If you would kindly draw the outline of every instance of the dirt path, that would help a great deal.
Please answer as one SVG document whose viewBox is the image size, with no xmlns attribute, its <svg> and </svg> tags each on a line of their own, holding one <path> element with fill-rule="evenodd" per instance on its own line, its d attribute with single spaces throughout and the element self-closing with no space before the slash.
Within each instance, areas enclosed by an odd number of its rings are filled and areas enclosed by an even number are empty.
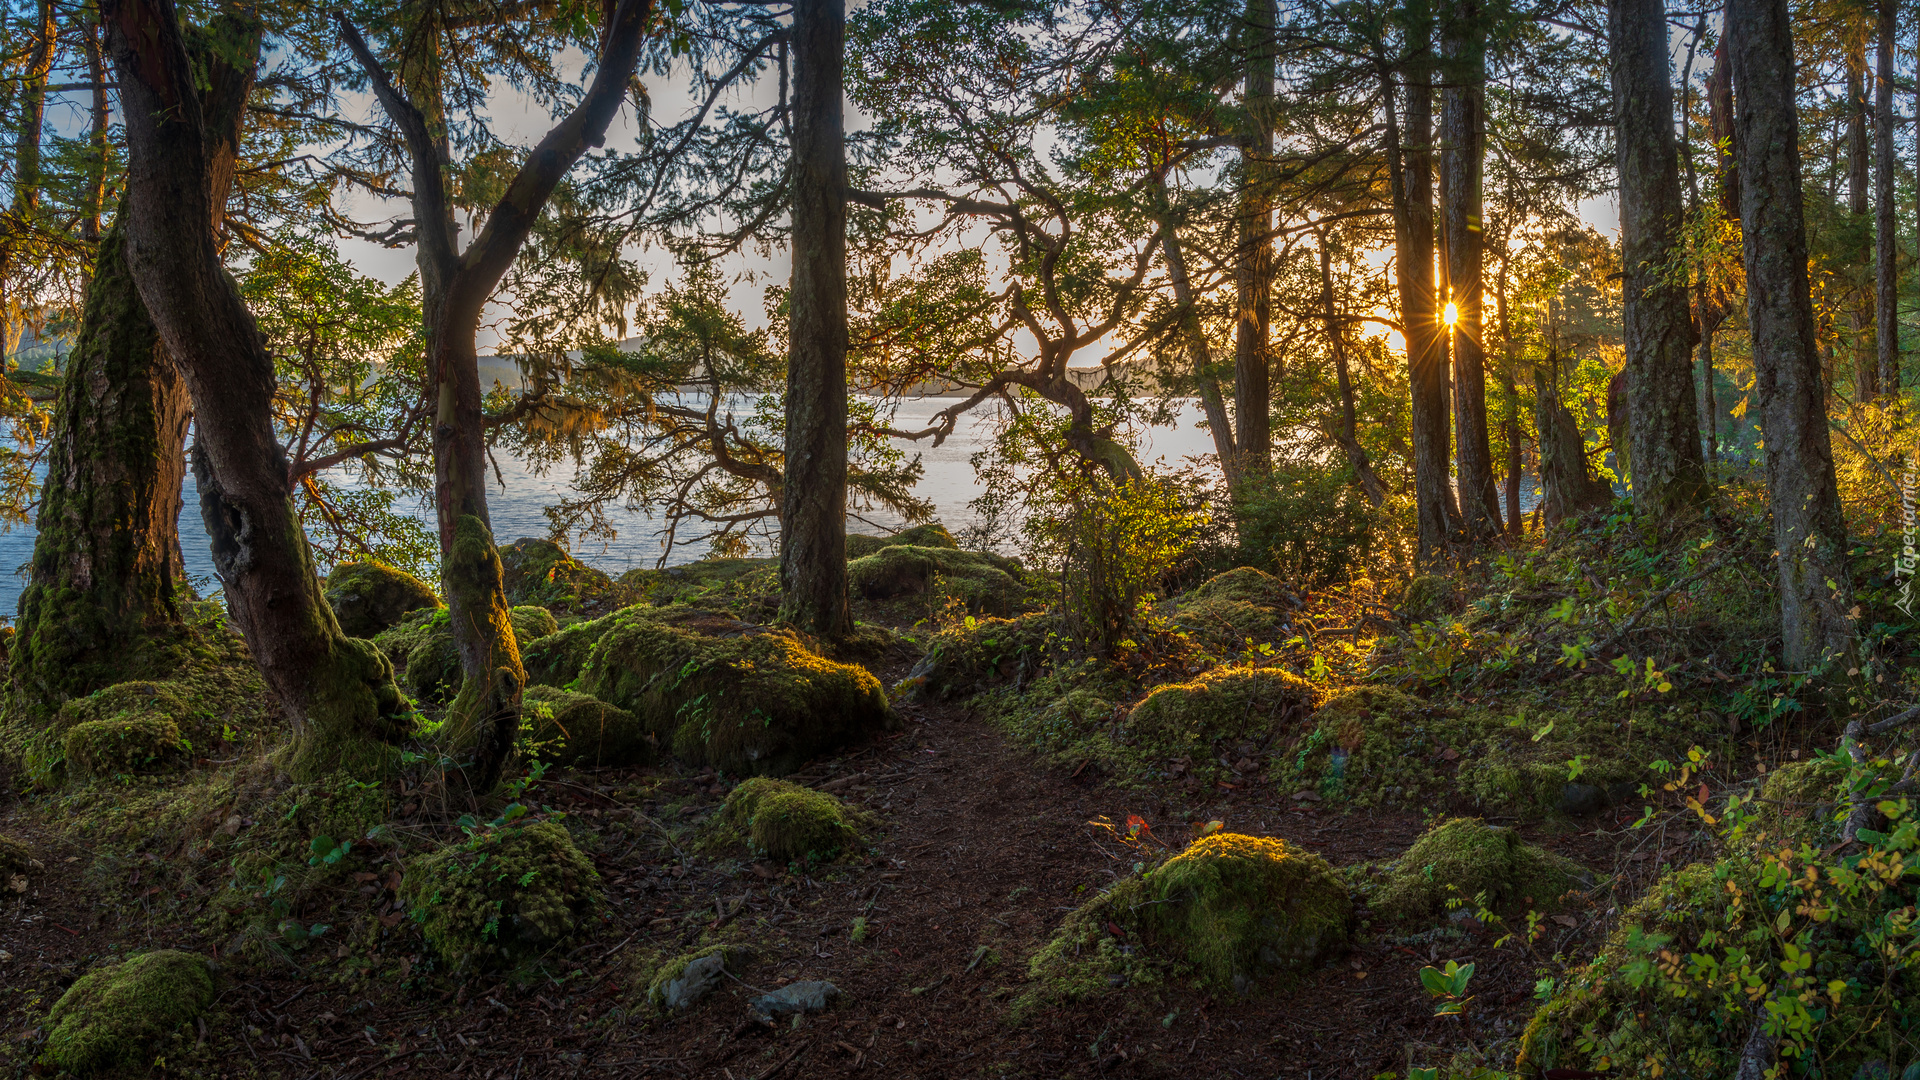
<svg viewBox="0 0 1920 1080">
<path fill-rule="evenodd" d="M 660 1076 L 769 1080 L 779 1077 L 1368 1077 L 1409 1063 L 1438 1064 L 1430 1047 L 1511 1036 L 1526 1019 L 1534 980 L 1533 963 L 1515 946 L 1493 950 L 1493 931 L 1455 933 L 1451 941 L 1390 942 L 1364 930 L 1354 951 L 1292 991 L 1243 999 L 1174 986 L 1134 987 L 1009 1023 L 1009 1006 L 1025 987 L 1024 962 L 1072 908 L 1131 868 L 1135 853 L 1091 821 L 1140 815 L 1172 845 L 1186 840 L 1180 805 L 1041 766 L 959 707 L 907 707 L 908 730 L 881 743 L 813 764 L 797 778 L 836 791 L 881 816 L 885 831 L 870 861 L 799 878 L 745 866 L 729 877 L 702 858 L 690 869 L 622 843 L 594 854 L 613 906 L 612 922 L 544 983 L 525 987 L 414 974 L 419 939 L 401 922 L 369 958 L 377 974 L 361 982 L 338 978 L 342 957 L 301 955 L 310 967 L 227 965 L 220 998 L 197 1039 L 174 1048 L 165 1074 L 349 1079 L 407 1074 L 501 1080 L 523 1077 Z M 33 841 L 55 861 L 30 894 L 5 902 L 0 961 L 0 1071 L 26 1076 L 46 1009 L 71 980 L 117 949 L 173 946 L 220 954 L 184 914 L 134 925 L 91 902 L 104 887 L 139 900 L 141 866 L 92 867 L 91 856 L 38 827 L 18 800 L 0 803 L 0 828 Z M 1222 819 L 1231 831 L 1280 836 L 1340 865 L 1398 854 L 1423 827 L 1411 814 L 1343 815 L 1279 804 L 1267 789 L 1256 802 L 1233 793 L 1187 809 L 1193 820 Z M 631 958 L 645 948 L 672 955 L 721 923 L 755 954 L 752 962 L 688 1014 L 661 1020 L 635 1007 Z M 832 981 L 844 995 L 830 1013 L 771 1030 L 747 1022 L 746 1002 L 759 992 L 810 978 Z M 1479 962 L 1473 1018 L 1436 1020 L 1417 981 L 1419 967 L 1452 958 Z M 603 774 L 552 785 L 555 805 L 591 820 L 629 815 L 615 776 Z M 690 821 L 714 810 L 724 792 L 686 778 L 661 786 Z M 1535 837 L 1597 867 L 1604 839 Z M 373 918 L 387 905 L 377 881 L 358 917 Z M 1591 933 L 1604 918 L 1599 911 L 1560 937 Z M 867 920 L 864 941 L 849 940 L 856 918 Z M 658 801 L 636 809 L 668 814 Z"/>
</svg>

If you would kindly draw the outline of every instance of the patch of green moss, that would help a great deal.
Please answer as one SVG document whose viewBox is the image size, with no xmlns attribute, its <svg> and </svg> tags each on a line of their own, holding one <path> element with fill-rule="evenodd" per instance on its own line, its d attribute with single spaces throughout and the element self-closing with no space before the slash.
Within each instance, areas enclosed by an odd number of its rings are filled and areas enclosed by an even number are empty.
<svg viewBox="0 0 1920 1080">
<path fill-rule="evenodd" d="M 1064 638 L 1058 617 L 1048 612 L 1034 612 L 1008 619 L 994 618 L 974 619 L 945 628 L 935 636 L 924 656 L 895 690 L 913 698 L 947 699 L 967 696 L 1010 682 L 1023 685 L 1049 667 Z"/>
<path fill-rule="evenodd" d="M 578 679 L 592 655 L 594 647 L 605 633 L 609 624 L 607 618 L 573 623 L 561 628 L 554 633 L 522 643 L 522 662 L 529 685 L 542 685 L 565 688 Z"/>
<path fill-rule="evenodd" d="M 205 1011 L 214 998 L 213 980 L 206 961 L 198 955 L 175 950 L 159 950 L 96 969 L 76 981 L 55 1004 L 47 1019 L 48 1036 L 38 1063 L 45 1067 L 82 1076 L 117 1070 L 145 1070 L 151 1063 L 155 1044 Z"/>
<path fill-rule="evenodd" d="M 403 571 L 375 561 L 341 563 L 327 576 L 325 594 L 343 633 L 355 638 L 370 638 L 395 625 L 409 612 L 440 607 L 441 602 L 432 587 Z"/>
<path fill-rule="evenodd" d="M 1482 896 L 1488 909 L 1505 915 L 1534 911 L 1549 912 L 1563 908 L 1566 894 L 1593 880 L 1578 864 L 1521 840 L 1514 829 L 1490 826 L 1476 819 L 1454 818 L 1434 826 L 1421 835 L 1401 857 L 1389 865 L 1385 881 L 1370 899 L 1372 909 L 1393 920 L 1418 921 L 1446 913 L 1449 900 L 1458 900 L 1468 912 L 1475 911 Z"/>
<path fill-rule="evenodd" d="M 794 634 L 707 613 L 635 607 L 616 614 L 594 646 L 573 688 L 630 711 L 680 760 L 742 774 L 779 774 L 792 771 L 816 754 L 893 725 L 897 720 L 877 679 L 860 667 L 828 661 Z"/>
<path fill-rule="evenodd" d="M 131 773 L 163 770 L 176 764 L 184 757 L 186 750 L 177 725 L 169 718 L 159 715 L 134 715 L 108 719 L 85 721 L 67 730 L 63 743 L 65 758 L 69 767 L 81 776 L 106 777 Z"/>
<path fill-rule="evenodd" d="M 1060 931 L 1032 959 L 1028 968 L 1036 986 L 1015 1006 L 1018 1013 L 1050 1001 L 1082 998 L 1101 991 L 1116 981 L 1138 983 L 1155 978 L 1150 960 L 1175 961 L 1174 974 L 1190 969 L 1209 985 L 1245 990 L 1262 982 L 1288 982 L 1316 966 L 1349 941 L 1353 901 L 1339 875 L 1320 857 L 1291 847 L 1281 839 L 1215 833 L 1194 841 L 1188 848 L 1137 878 L 1130 878 L 1068 915 Z"/>
<path fill-rule="evenodd" d="M 630 591 L 615 582 L 604 573 L 577 560 L 552 541 L 535 538 L 523 538 L 499 549 L 504 590 L 509 604 L 539 606 L 556 612 L 593 615 L 606 613 L 629 602 Z"/>
<path fill-rule="evenodd" d="M 524 691 L 520 742 L 522 754 L 562 765 L 581 766 L 637 765 L 652 763 L 658 751 L 654 740 L 633 714 L 589 696 L 544 685 L 532 685 Z"/>
<path fill-rule="evenodd" d="M 1158 686 L 1132 710 L 1122 725 L 1121 739 L 1145 762 L 1170 768 L 1177 762 L 1186 774 L 1211 783 L 1228 775 L 1218 759 L 1261 768 L 1275 743 L 1288 729 L 1298 728 L 1320 703 L 1325 694 L 1313 684 L 1281 668 L 1235 665 L 1214 669 L 1190 681 Z"/>
<path fill-rule="evenodd" d="M 778 604 L 778 560 L 769 558 L 725 558 L 715 557 L 663 569 L 637 568 L 626 572 L 619 579 L 620 584 L 655 606 L 680 604 L 727 611 L 745 617 L 764 614 Z"/>
<path fill-rule="evenodd" d="M 1430 620 L 1446 613 L 1454 607 L 1457 594 L 1455 583 L 1449 577 L 1439 574 L 1425 574 L 1411 578 L 1399 593 L 1395 608 L 1409 622 L 1420 622 Z"/>
<path fill-rule="evenodd" d="M 1825 757 L 1786 763 L 1770 772 L 1761 788 L 1753 836 L 1757 843 L 1774 847 L 1784 844 L 1795 847 L 1805 843 L 1828 845 L 1838 841 L 1841 823 L 1837 811 L 1847 770 L 1836 760 Z"/>
<path fill-rule="evenodd" d="M 277 727 L 278 707 L 251 664 L 217 663 L 189 667 L 174 680 L 122 682 L 64 703 L 49 728 L 23 746 L 22 759 L 30 776 L 44 787 L 60 782 L 69 770 L 79 776 L 105 777 L 166 770 L 185 764 L 196 749 L 206 749 L 223 740 L 242 742 L 265 739 Z"/>
<path fill-rule="evenodd" d="M 570 943 L 598 919 L 605 903 L 598 874 L 558 822 L 539 822 L 531 825 L 490 830 L 411 861 L 403 878 L 399 894 L 433 951 L 458 969 L 525 962 Z"/>
<path fill-rule="evenodd" d="M 1018 564 L 1001 556 L 942 547 L 923 547 L 896 543 L 848 563 L 849 590 L 869 600 L 887 600 L 902 597 L 927 595 L 937 590 L 961 600 L 970 612 L 1009 615 L 1023 604 L 1027 595 Z"/>
<path fill-rule="evenodd" d="M 1529 693 L 1461 708 L 1429 704 L 1386 687 L 1364 686 L 1334 697 L 1314 717 L 1302 737 L 1286 748 L 1284 774 L 1290 782 L 1360 806 L 1509 810 L 1532 815 L 1583 814 L 1632 796 L 1639 785 L 1658 779 L 1649 764 L 1658 759 L 1682 760 L 1691 745 L 1713 750 L 1726 740 L 1725 725 L 1704 716 L 1695 701 L 1659 699 L 1631 707 L 1616 696 L 1624 682 L 1612 674 L 1587 676 L 1560 685 L 1544 703 Z"/>
<path fill-rule="evenodd" d="M 1291 612 L 1301 604 L 1280 580 L 1254 567 L 1240 567 L 1215 576 L 1161 606 L 1172 627 L 1184 632 L 1213 655 L 1233 655 L 1256 643 L 1270 642 L 1282 637 Z"/>
<path fill-rule="evenodd" d="M 405 642 L 410 642 L 401 679 L 403 688 L 416 700 L 437 703 L 449 702 L 461 689 L 462 677 L 458 652 L 451 628 L 443 611 L 420 621 L 408 621 L 375 639 L 375 645 L 396 648 Z M 519 606 L 510 609 L 508 615 L 516 643 L 524 644 L 556 634 L 559 630 L 555 617 L 546 609 L 533 606 Z"/>
<path fill-rule="evenodd" d="M 752 851 L 781 863 L 827 863 L 855 849 L 862 841 L 862 832 L 871 827 L 870 817 L 847 806 L 835 796 L 781 780 L 755 776 L 730 791 L 709 842 L 720 846 L 743 840 Z"/>
<path fill-rule="evenodd" d="M 686 969 L 695 962 L 710 956 L 720 955 L 728 970 L 735 970 L 744 965 L 751 953 L 737 945 L 723 944 L 709 944 L 664 960 L 656 954 L 650 958 L 642 954 L 635 968 L 635 985 L 641 988 L 644 1000 L 655 1009 L 665 1012 L 669 1007 L 669 987 L 686 973 Z"/>
<path fill-rule="evenodd" d="M 23 842 L 8 836 L 0 835 L 0 890 L 4 888 L 11 878 L 21 876 L 44 869 L 43 864 L 33 857 L 31 849 Z"/>
<path fill-rule="evenodd" d="M 858 560 L 889 547 L 904 545 L 927 548 L 959 549 L 959 544 L 943 524 L 932 522 L 904 530 L 898 533 L 883 535 L 850 534 L 845 538 L 848 561 Z"/>
</svg>

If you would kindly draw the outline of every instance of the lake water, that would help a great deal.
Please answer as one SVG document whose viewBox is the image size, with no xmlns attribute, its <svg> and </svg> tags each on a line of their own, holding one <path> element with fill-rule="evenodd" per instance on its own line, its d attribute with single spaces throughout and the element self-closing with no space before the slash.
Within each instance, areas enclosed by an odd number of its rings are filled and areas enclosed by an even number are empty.
<svg viewBox="0 0 1920 1080">
<path fill-rule="evenodd" d="M 981 492 L 969 459 L 990 441 L 994 428 L 993 406 L 984 405 L 961 418 L 954 433 L 937 449 L 927 440 L 897 443 L 910 454 L 919 453 L 925 472 L 916 492 L 936 505 L 936 518 L 957 531 L 976 520 L 967 504 Z M 518 460 L 502 455 L 497 460 L 504 483 L 490 487 L 489 506 L 497 538 L 503 543 L 525 536 L 547 536 L 548 522 L 542 511 L 571 490 L 572 469 L 561 467 L 539 476 Z M 574 544 L 575 557 L 616 577 L 631 568 L 654 565 L 661 555 L 662 524 L 645 513 L 610 512 L 619 535 L 609 543 L 588 540 Z M 1198 402 L 1185 402 L 1177 410 L 1174 425 L 1144 431 L 1142 462 L 1162 460 L 1171 465 L 1212 453 L 1211 436 L 1197 425 L 1202 415 Z M 16 613 L 36 532 L 30 527 L 19 527 L 0 535 L 0 614 L 9 619 Z M 208 545 L 192 481 L 187 482 L 179 526 L 187 572 L 205 596 L 215 588 Z M 958 400 L 953 398 L 911 398 L 899 402 L 893 426 L 903 431 L 925 428 L 934 414 Z M 886 513 L 862 514 L 871 524 L 849 521 L 850 532 L 873 533 L 905 523 Z M 706 552 L 702 544 L 682 544 L 668 556 L 669 566 L 696 560 Z M 424 521 L 432 522 L 431 506 L 421 503 L 409 508 Z"/>
</svg>

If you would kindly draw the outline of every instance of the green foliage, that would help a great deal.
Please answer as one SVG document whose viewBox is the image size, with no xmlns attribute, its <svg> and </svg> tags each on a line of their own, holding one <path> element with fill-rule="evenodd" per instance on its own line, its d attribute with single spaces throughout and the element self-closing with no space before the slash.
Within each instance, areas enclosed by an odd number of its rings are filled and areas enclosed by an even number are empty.
<svg viewBox="0 0 1920 1080">
<path fill-rule="evenodd" d="M 1454 818 L 1429 828 L 1388 868 L 1386 878 L 1369 900 L 1372 909 L 1393 920 L 1422 921 L 1465 903 L 1476 909 L 1508 914 L 1560 909 L 1566 893 L 1593 880 L 1578 864 L 1521 840 L 1514 829 L 1487 825 L 1476 819 Z"/>
<path fill-rule="evenodd" d="M 376 562 L 340 562 L 326 578 L 326 598 L 346 636 L 370 639 L 399 623 L 403 616 L 413 611 L 440 607 L 442 603 L 432 588 L 408 573 Z"/>
<path fill-rule="evenodd" d="M 64 993 L 47 1016 L 47 1040 L 39 1061 L 40 1066 L 81 1076 L 125 1069 L 143 1072 L 152 1064 L 157 1045 L 175 1030 L 200 1015 L 214 1001 L 214 983 L 206 960 L 195 954 L 170 949 L 150 952 L 98 968 L 81 977 Z"/>
<path fill-rule="evenodd" d="M 605 902 L 597 872 L 557 821 L 476 830 L 468 839 L 412 860 L 402 881 L 400 896 L 434 952 L 458 969 L 530 962 L 575 940 L 597 920 Z"/>
<path fill-rule="evenodd" d="M 1027 525 L 1044 565 L 1058 572 L 1067 631 L 1081 648 L 1109 657 L 1124 648 L 1141 623 L 1141 604 L 1157 590 L 1193 542 L 1201 521 L 1174 485 L 1163 479 L 1127 479 L 1111 481 L 1096 478 L 1060 490 L 1053 513 L 1031 518 Z"/>
<path fill-rule="evenodd" d="M 1430 966 L 1422 969 L 1419 974 L 1421 984 L 1436 1001 L 1436 1016 L 1462 1016 L 1472 998 L 1467 992 L 1470 980 L 1475 970 L 1475 964 L 1460 965 L 1456 960 L 1449 959 L 1443 971 Z"/>
<path fill-rule="evenodd" d="M 787 782 L 756 776 L 739 784 L 728 796 L 709 843 L 721 845 L 744 840 L 752 851 L 781 863 L 815 864 L 828 862 L 855 851 L 862 841 L 862 833 L 873 828 L 871 818 L 846 806 L 838 797 Z"/>
<path fill-rule="evenodd" d="M 1373 556 L 1375 525 L 1370 507 L 1345 472 L 1307 465 L 1296 466 L 1281 462 L 1269 474 L 1243 479 L 1232 494 L 1243 562 L 1265 569 L 1301 590 L 1312 590 L 1356 576 Z"/>
</svg>

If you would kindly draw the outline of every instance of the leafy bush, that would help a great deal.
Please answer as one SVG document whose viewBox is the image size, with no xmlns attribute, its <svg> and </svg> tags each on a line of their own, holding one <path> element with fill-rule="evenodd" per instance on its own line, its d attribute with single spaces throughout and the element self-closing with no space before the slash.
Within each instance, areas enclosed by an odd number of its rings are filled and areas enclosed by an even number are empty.
<svg viewBox="0 0 1920 1080">
<path fill-rule="evenodd" d="M 1240 538 L 1240 562 L 1265 569 L 1304 591 L 1357 577 L 1374 554 L 1375 514 L 1345 471 L 1278 463 L 1269 474 L 1245 478 L 1234 490 L 1234 506 Z"/>
</svg>

